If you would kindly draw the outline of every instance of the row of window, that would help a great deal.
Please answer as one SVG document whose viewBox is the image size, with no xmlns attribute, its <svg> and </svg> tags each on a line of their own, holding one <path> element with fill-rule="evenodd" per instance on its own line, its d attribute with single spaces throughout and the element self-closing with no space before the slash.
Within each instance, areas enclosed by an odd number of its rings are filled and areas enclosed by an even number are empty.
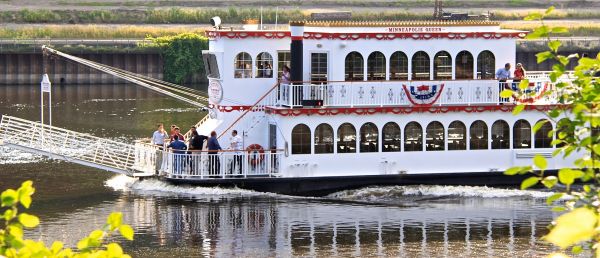
<svg viewBox="0 0 600 258">
<path fill-rule="evenodd" d="M 389 80 L 431 80 L 447 80 L 452 79 L 454 73 L 454 79 L 474 79 L 474 57 L 469 51 L 461 51 L 454 58 L 454 71 L 453 67 L 453 58 L 447 51 L 440 51 L 433 57 L 433 77 L 429 54 L 423 51 L 416 52 L 410 60 L 410 75 L 409 71 L 409 58 L 403 51 L 394 52 L 389 58 L 389 68 L 386 62 L 386 57 L 382 52 L 376 51 L 369 54 L 366 63 L 367 67 L 366 78 L 364 67 L 365 63 L 363 57 L 359 52 L 353 51 L 348 54 L 345 59 L 345 81 L 386 80 L 389 73 Z M 252 56 L 244 51 L 236 55 L 234 62 L 234 78 L 273 78 L 273 59 L 270 53 L 264 52 L 257 54 L 254 71 Z M 492 52 L 486 50 L 477 55 L 477 79 L 494 79 L 495 57 Z M 327 81 L 327 68 L 328 64 L 327 53 L 311 53 L 311 81 Z M 278 52 L 278 76 L 280 76 L 284 65 L 289 65 L 291 57 L 289 52 Z"/>
<path fill-rule="evenodd" d="M 510 127 L 506 121 L 502 120 L 495 121 L 491 127 L 491 141 L 488 140 L 488 126 L 484 121 L 478 120 L 470 124 L 467 136 L 466 125 L 460 121 L 454 121 L 448 125 L 447 134 L 442 123 L 435 121 L 428 124 L 425 131 L 425 151 L 461 150 L 467 150 L 467 142 L 470 150 L 496 149 L 509 149 L 511 140 Z M 331 125 L 324 123 L 317 126 L 314 133 L 314 141 L 309 127 L 304 124 L 296 125 L 292 131 L 292 154 L 311 154 L 311 145 L 314 145 L 314 154 L 329 153 L 334 153 L 334 148 L 339 153 L 357 153 L 357 136 L 355 127 L 349 123 L 344 123 L 337 128 L 337 135 L 334 136 L 334 130 Z M 380 132 L 376 124 L 368 122 L 362 125 L 359 131 L 358 152 L 380 152 L 379 143 L 383 152 L 397 152 L 402 151 L 402 145 L 404 151 L 423 151 L 423 133 L 422 126 L 417 122 L 410 122 L 404 126 L 404 137 L 402 137 L 400 126 L 394 122 L 386 123 Z M 535 134 L 533 143 L 531 137 L 531 124 L 525 120 L 517 120 L 513 126 L 512 131 L 512 148 L 517 149 L 536 148 L 552 148 L 553 136 L 549 133 L 553 130 L 552 123 L 546 122 Z"/>
</svg>

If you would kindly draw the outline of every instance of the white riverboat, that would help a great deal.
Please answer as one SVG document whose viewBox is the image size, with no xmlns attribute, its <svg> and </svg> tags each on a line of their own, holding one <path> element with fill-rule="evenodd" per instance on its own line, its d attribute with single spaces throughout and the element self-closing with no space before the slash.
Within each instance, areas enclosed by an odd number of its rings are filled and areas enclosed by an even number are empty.
<svg viewBox="0 0 600 258">
<path fill-rule="evenodd" d="M 310 21 L 291 22 L 285 29 L 267 29 L 258 25 L 246 25 L 241 29 L 215 27 L 207 32 L 210 48 L 202 53 L 208 78 L 209 115 L 196 124 L 199 133 L 205 135 L 215 131 L 224 150 L 217 153 L 202 151 L 179 153 L 140 143 L 131 148 L 124 144 L 122 148 L 108 148 L 107 140 L 77 135 L 83 149 L 69 151 L 66 137 L 74 137 L 74 132 L 4 116 L 0 125 L 4 143 L 14 147 L 66 160 L 135 176 L 156 175 L 175 184 L 234 186 L 262 191 L 301 195 L 320 195 L 344 189 L 373 185 L 424 184 L 485 185 L 509 185 L 519 183 L 522 178 L 505 176 L 501 173 L 512 166 L 529 165 L 536 154 L 547 157 L 550 172 L 569 165 L 573 161 L 552 157 L 554 136 L 548 134 L 557 125 L 552 120 L 535 133 L 532 126 L 546 117 L 544 113 L 559 105 L 551 90 L 554 86 L 543 72 L 529 73 L 528 97 L 500 98 L 500 92 L 506 88 L 515 88 L 516 82 L 500 82 L 494 78 L 496 70 L 506 63 L 515 64 L 516 40 L 526 36 L 526 31 L 500 29 L 498 22 L 478 21 L 408 21 L 388 22 Z M 20 142 L 10 136 L 22 134 L 23 127 L 39 130 L 41 142 Z M 244 146 L 241 151 L 227 151 L 232 130 L 238 131 Z M 513 107 L 522 102 L 529 104 L 519 116 L 512 115 Z M 285 65 L 291 68 L 289 82 L 279 82 Z M 107 68 L 97 68 L 98 64 L 87 62 L 89 66 L 117 75 L 125 72 Z M 151 78 L 128 80 L 149 87 Z M 66 58 L 81 59 L 52 50 Z"/>
</svg>

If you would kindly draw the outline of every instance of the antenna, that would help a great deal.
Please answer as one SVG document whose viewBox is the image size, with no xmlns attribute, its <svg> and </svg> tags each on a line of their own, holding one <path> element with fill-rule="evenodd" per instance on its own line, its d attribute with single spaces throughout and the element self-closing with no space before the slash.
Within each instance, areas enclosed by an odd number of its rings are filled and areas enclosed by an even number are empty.
<svg viewBox="0 0 600 258">
<path fill-rule="evenodd" d="M 260 30 L 263 30 L 263 8 L 261 5 L 260 12 Z"/>
<path fill-rule="evenodd" d="M 276 7 L 275 22 L 275 29 L 277 29 L 278 23 L 278 6 Z"/>
</svg>

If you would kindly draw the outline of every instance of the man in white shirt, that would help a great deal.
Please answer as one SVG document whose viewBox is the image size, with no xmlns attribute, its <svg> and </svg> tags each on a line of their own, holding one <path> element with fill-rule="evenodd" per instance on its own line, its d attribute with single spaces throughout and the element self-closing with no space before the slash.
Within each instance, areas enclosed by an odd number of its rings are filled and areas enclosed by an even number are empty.
<svg viewBox="0 0 600 258">
<path fill-rule="evenodd" d="M 504 67 L 497 70 L 495 76 L 496 74 L 496 79 L 500 81 L 501 82 L 506 82 L 506 80 L 510 79 L 511 72 L 510 71 L 511 66 L 510 63 L 506 63 Z"/>
<path fill-rule="evenodd" d="M 232 132 L 232 136 L 230 138 L 230 149 L 234 151 L 233 161 L 231 166 L 230 173 L 232 174 L 236 174 L 241 175 L 242 173 L 242 153 L 243 145 L 242 138 L 238 135 L 237 130 L 233 130 Z"/>
<path fill-rule="evenodd" d="M 164 129 L 164 125 L 161 123 L 160 122 L 157 126 L 157 130 L 153 133 L 152 140 L 152 144 L 158 145 L 162 147 L 164 145 L 165 141 L 168 137 L 168 136 L 165 130 Z"/>
</svg>

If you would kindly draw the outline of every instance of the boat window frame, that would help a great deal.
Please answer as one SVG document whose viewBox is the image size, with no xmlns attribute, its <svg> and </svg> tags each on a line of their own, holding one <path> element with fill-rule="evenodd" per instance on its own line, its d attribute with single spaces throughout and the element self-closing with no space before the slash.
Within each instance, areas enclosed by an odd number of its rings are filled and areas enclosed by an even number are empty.
<svg viewBox="0 0 600 258">
<path fill-rule="evenodd" d="M 451 122 L 448 126 L 447 133 L 447 148 L 449 151 L 462 150 L 466 150 L 467 148 L 467 130 L 466 126 L 463 122 L 459 120 L 456 120 Z M 451 139 L 451 131 L 453 130 L 459 130 L 459 132 L 455 133 L 459 135 L 462 134 L 462 137 L 454 138 Z M 453 141 L 451 144 L 451 140 Z"/>
<path fill-rule="evenodd" d="M 447 51 L 443 50 L 438 52 L 434 55 L 433 66 L 433 80 L 452 80 L 453 76 L 453 58 L 451 54 Z M 447 60 L 442 59 L 442 54 L 446 54 L 446 56 Z M 448 75 L 441 76 L 440 73 L 446 74 Z"/>
<path fill-rule="evenodd" d="M 469 150 L 488 150 L 489 148 L 489 135 L 487 123 L 484 122 L 486 121 L 480 120 L 476 120 L 471 123 L 471 124 L 469 128 Z M 475 138 L 479 136 L 474 134 L 478 133 L 478 131 L 473 129 L 481 129 L 483 130 L 479 130 L 483 134 L 481 138 Z"/>
<path fill-rule="evenodd" d="M 402 51 L 396 51 L 389 57 L 389 70 L 388 72 L 390 81 L 407 81 L 409 78 L 409 61 L 408 57 L 406 53 Z M 404 61 L 401 59 L 404 58 Z"/>
<path fill-rule="evenodd" d="M 425 131 L 425 150 L 428 151 L 444 151 L 445 149 L 445 143 L 446 139 L 445 134 L 445 130 L 444 126 L 441 122 L 437 121 L 432 121 L 428 123 L 428 124 Z M 441 131 L 441 140 L 433 137 L 430 138 L 430 135 L 437 134 L 439 134 L 439 132 L 433 132 L 434 130 L 439 131 Z M 438 148 L 433 146 L 437 144 Z M 438 136 L 440 135 L 435 135 Z"/>
<path fill-rule="evenodd" d="M 455 65 L 454 70 L 455 76 L 455 80 L 472 80 L 474 77 L 474 58 L 471 52 L 470 52 L 466 50 L 461 50 L 463 51 L 458 52 L 455 59 Z M 467 62 L 464 63 L 462 62 L 463 56 L 467 56 Z"/>
<path fill-rule="evenodd" d="M 309 76 L 311 83 L 322 83 L 326 85 L 329 80 L 330 68 L 330 62 L 329 58 L 330 56 L 329 51 L 310 51 L 310 65 L 309 69 L 310 73 Z M 313 54 L 325 54 L 326 57 L 325 62 L 325 70 L 326 68 L 325 74 L 326 76 L 320 80 L 314 80 L 313 73 Z M 323 67 L 323 66 L 319 66 L 319 67 Z"/>
<path fill-rule="evenodd" d="M 344 81 L 364 81 L 365 79 L 364 62 L 364 58 L 360 52 L 356 51 L 350 51 L 346 56 L 344 60 Z M 352 75 L 351 77 L 349 69 L 352 69 Z M 353 58 L 353 60 L 349 60 L 349 58 Z M 353 64 L 350 68 L 349 64 Z M 360 67 L 356 67 L 357 64 Z M 361 76 L 359 78 L 357 74 Z M 360 72 L 356 74 L 355 72 Z"/>
<path fill-rule="evenodd" d="M 333 154 L 335 149 L 335 136 L 333 128 L 330 124 L 326 123 L 320 123 L 315 129 L 313 138 L 314 140 L 313 144 L 314 146 L 314 154 Z M 328 131 L 331 135 L 331 139 L 330 142 L 324 140 Z M 331 146 L 327 146 L 328 143 Z"/>
<path fill-rule="evenodd" d="M 338 126 L 336 138 L 336 147 L 337 153 L 356 153 L 357 151 L 357 142 L 356 144 L 357 137 L 356 132 L 356 128 L 353 124 L 346 122 L 347 123 L 343 123 L 339 126 Z M 346 126 L 350 126 L 347 128 L 354 132 L 350 132 L 347 136 L 344 132 L 340 131 Z M 346 137 L 348 136 L 354 139 L 353 140 L 345 141 L 346 140 L 341 140 L 341 137 Z M 345 150 L 348 149 L 349 151 Z M 341 147 L 343 146 L 344 148 Z"/>
<path fill-rule="evenodd" d="M 381 138 L 382 152 L 401 152 L 403 140 L 402 139 L 402 134 L 401 127 L 395 122 L 387 122 L 382 128 Z M 395 145 L 397 148 L 386 147 L 386 145 Z M 395 139 L 389 140 L 388 136 L 393 134 L 395 136 L 390 136 Z M 390 129 L 393 131 L 389 134 Z M 391 129 L 390 127 L 395 127 Z"/>
<path fill-rule="evenodd" d="M 552 142 L 554 139 L 554 134 L 552 133 L 553 127 L 552 123 L 547 119 L 539 119 L 536 124 L 540 122 L 545 120 L 544 124 L 535 132 L 534 137 L 534 148 L 538 149 L 541 148 L 552 148 Z"/>
<path fill-rule="evenodd" d="M 274 61 L 273 57 L 269 52 L 265 51 L 264 52 L 260 52 L 256 57 L 255 64 L 256 71 L 255 78 L 273 78 L 273 72 L 274 68 L 273 67 Z M 262 65 L 269 64 L 271 67 L 271 69 L 260 66 L 262 62 Z"/>
<path fill-rule="evenodd" d="M 510 149 L 511 139 L 511 134 L 510 125 L 504 120 L 499 119 L 501 120 L 497 120 L 492 124 L 491 131 L 491 149 Z M 496 138 L 494 137 L 497 130 L 501 130 L 503 135 L 502 139 L 501 137 Z"/>
<path fill-rule="evenodd" d="M 424 51 L 417 51 L 412 55 L 411 60 L 411 80 L 416 81 L 426 81 L 431 80 L 431 69 L 432 71 L 431 63 L 431 59 L 428 53 Z M 419 60 L 416 58 L 421 58 L 419 57 L 426 58 L 426 61 L 424 60 Z M 427 76 L 421 75 L 423 76 L 416 76 L 419 74 L 425 74 L 426 72 Z M 426 63 L 426 65 L 422 64 L 417 64 L 417 62 L 419 62 Z M 425 73 L 425 70 L 421 70 L 419 69 L 424 69 L 426 68 L 427 69 Z M 423 55 L 418 56 L 416 55 L 421 54 Z"/>
<path fill-rule="evenodd" d="M 379 133 L 378 128 L 376 124 L 372 122 L 366 122 L 361 126 L 359 131 L 360 135 L 359 140 L 359 152 L 362 153 L 379 152 Z M 375 134 L 370 136 L 371 140 L 368 139 L 366 130 L 370 130 L 370 133 Z"/>
<path fill-rule="evenodd" d="M 296 155 L 311 154 L 312 152 L 311 147 L 312 149 L 312 134 L 309 126 L 305 124 L 301 123 L 296 125 L 292 128 L 291 137 L 291 154 Z M 295 131 L 300 128 L 306 129 L 306 131 L 297 132 Z M 302 137 L 299 142 L 295 142 L 297 136 Z M 297 146 L 300 146 L 300 152 L 297 151 Z"/>
<path fill-rule="evenodd" d="M 254 65 L 253 62 L 252 55 L 251 55 L 247 52 L 242 51 L 242 52 L 237 53 L 234 59 L 234 79 L 248 79 L 252 78 Z M 245 56 L 250 58 L 248 59 L 241 59 L 240 61 L 240 56 Z M 246 67 L 242 68 L 239 68 L 237 67 L 241 64 Z"/>
<path fill-rule="evenodd" d="M 532 128 L 530 122 L 524 119 L 518 119 L 513 125 L 513 149 L 531 149 L 533 146 L 531 131 Z M 523 142 L 527 140 L 528 139 L 529 141 L 529 146 L 524 146 Z M 525 128 L 524 125 L 528 125 Z"/>
<path fill-rule="evenodd" d="M 277 77 L 278 79 L 282 77 L 283 69 L 284 66 L 290 67 L 291 65 L 291 51 L 287 50 L 280 50 L 278 51 L 277 52 Z"/>
<path fill-rule="evenodd" d="M 495 74 L 496 60 L 495 56 L 493 52 L 489 50 L 482 50 L 477 56 L 477 70 L 476 77 L 477 79 L 486 80 L 491 80 L 495 79 Z M 492 57 L 487 59 L 482 60 L 483 56 L 481 55 L 485 53 L 489 53 Z M 486 76 L 482 76 L 482 75 L 485 71 Z"/>
<path fill-rule="evenodd" d="M 387 62 L 385 54 L 379 51 L 372 51 L 367 58 L 367 72 L 366 76 L 368 81 L 382 81 L 386 80 L 387 74 Z M 382 74 L 382 76 L 375 76 L 377 74 Z M 372 73 L 374 76 L 371 76 Z"/>
<path fill-rule="evenodd" d="M 404 138 L 403 143 L 405 152 L 410 152 L 423 151 L 423 128 L 420 123 L 419 123 L 415 121 L 410 121 L 412 122 L 407 123 L 404 128 Z M 410 140 L 412 142 L 416 142 L 414 143 L 408 143 L 409 139 L 407 138 L 414 132 L 418 134 L 419 135 L 415 138 Z M 413 126 L 416 128 L 409 128 L 409 126 Z M 411 146 L 412 147 L 407 147 L 407 146 Z"/>
</svg>

